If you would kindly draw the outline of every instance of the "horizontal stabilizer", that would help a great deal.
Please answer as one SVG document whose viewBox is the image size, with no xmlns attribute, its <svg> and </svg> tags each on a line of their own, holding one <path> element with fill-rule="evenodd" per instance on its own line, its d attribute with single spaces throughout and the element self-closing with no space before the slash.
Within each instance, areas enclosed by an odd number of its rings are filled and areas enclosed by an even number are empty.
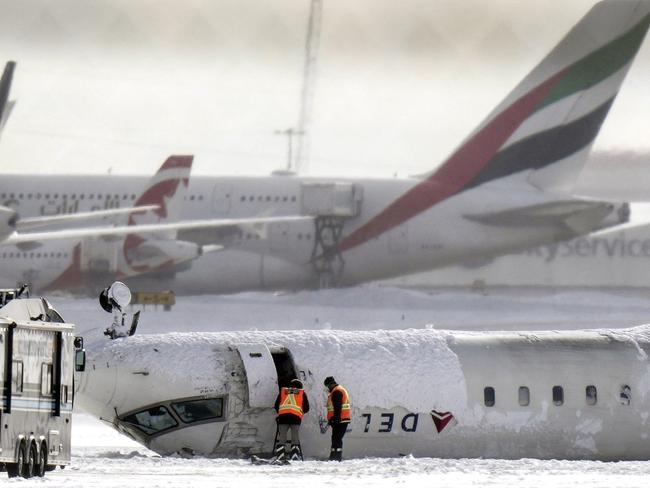
<svg viewBox="0 0 650 488">
<path fill-rule="evenodd" d="M 609 202 L 581 200 L 583 201 L 558 201 L 495 212 L 476 214 L 469 214 L 463 215 L 466 219 L 486 225 L 501 227 L 533 227 L 563 224 L 574 233 L 584 233 L 593 228 L 594 224 L 603 220 L 614 211 L 615 205 Z"/>
</svg>

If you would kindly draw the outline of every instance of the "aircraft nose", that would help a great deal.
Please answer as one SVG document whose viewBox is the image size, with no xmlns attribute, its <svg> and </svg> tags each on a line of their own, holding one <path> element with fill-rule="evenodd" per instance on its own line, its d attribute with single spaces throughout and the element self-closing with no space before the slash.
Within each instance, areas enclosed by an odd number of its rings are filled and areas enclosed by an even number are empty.
<svg viewBox="0 0 650 488">
<path fill-rule="evenodd" d="M 101 344 L 94 344 L 86 347 L 87 357 L 85 371 L 75 373 L 75 404 L 82 410 L 94 416 L 108 420 L 113 418 L 114 413 L 113 407 L 115 400 L 117 385 L 118 368 L 101 354 Z"/>
</svg>

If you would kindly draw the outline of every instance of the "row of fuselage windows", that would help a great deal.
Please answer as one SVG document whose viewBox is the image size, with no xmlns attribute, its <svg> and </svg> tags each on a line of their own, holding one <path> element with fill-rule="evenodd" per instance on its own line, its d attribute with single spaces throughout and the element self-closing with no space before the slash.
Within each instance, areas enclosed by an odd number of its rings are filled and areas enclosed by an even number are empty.
<svg viewBox="0 0 650 488">
<path fill-rule="evenodd" d="M 25 259 L 28 258 L 32 259 L 47 258 L 68 258 L 69 254 L 66 252 L 49 252 L 51 253 L 43 252 L 2 252 L 2 259 L 15 258 L 21 258 Z"/>
<path fill-rule="evenodd" d="M 297 196 L 282 196 L 274 195 L 276 196 L 265 195 L 267 196 L 260 195 L 256 196 L 252 195 L 243 195 L 239 197 L 241 202 L 255 202 L 253 201 L 262 202 L 297 202 Z"/>
<path fill-rule="evenodd" d="M 77 199 L 82 200 L 88 199 L 89 200 L 101 200 L 105 198 L 120 200 L 135 200 L 137 195 L 133 194 L 129 195 L 125 194 L 121 195 L 117 194 L 63 194 L 54 193 L 52 194 L 46 193 L 0 193 L 0 199 L 4 200 L 7 199 L 16 199 L 39 200 L 43 199 L 46 200 L 63 198 L 75 200 Z"/>
<path fill-rule="evenodd" d="M 593 385 L 589 385 L 585 387 L 585 398 L 586 404 L 592 406 L 597 404 L 598 399 L 597 388 Z M 559 406 L 564 405 L 564 390 L 562 386 L 557 385 L 552 387 L 552 400 L 554 405 Z M 493 407 L 496 403 L 496 393 L 493 387 L 488 386 L 484 388 L 484 405 L 488 407 Z M 530 391 L 528 387 L 524 386 L 520 386 L 518 390 L 518 402 L 520 406 L 528 406 L 530 403 Z M 631 400 L 631 388 L 627 385 L 622 385 L 619 394 L 619 402 L 623 405 L 629 405 Z"/>
<path fill-rule="evenodd" d="M 83 193 L 79 194 L 39 193 L 0 193 L 0 199 L 4 200 L 8 199 L 31 200 L 46 200 L 63 198 L 75 200 L 101 200 L 105 199 L 124 200 L 136 200 L 136 194 L 97 194 L 91 193 L 87 194 Z M 256 196 L 252 195 L 243 195 L 239 198 L 241 202 L 297 202 L 297 196 L 280 196 L 260 195 Z M 196 201 L 204 201 L 204 195 L 193 195 L 185 196 L 183 200 Z M 230 198 L 230 195 L 226 195 L 225 198 Z"/>
</svg>

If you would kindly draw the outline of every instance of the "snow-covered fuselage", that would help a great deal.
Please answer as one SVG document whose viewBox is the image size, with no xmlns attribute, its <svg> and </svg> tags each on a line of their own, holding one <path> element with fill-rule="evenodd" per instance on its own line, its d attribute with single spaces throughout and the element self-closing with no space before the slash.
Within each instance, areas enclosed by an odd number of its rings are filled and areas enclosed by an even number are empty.
<svg viewBox="0 0 650 488">
<path fill-rule="evenodd" d="M 87 345 L 88 367 L 77 379 L 77 405 L 162 454 L 185 453 L 213 456 L 240 456 L 272 450 L 276 426 L 273 405 L 280 381 L 294 375 L 303 380 L 312 408 L 304 418 L 300 436 L 305 456 L 322 460 L 328 456 L 330 432 L 322 433 L 319 426 L 325 416 L 326 393 L 322 379 L 332 375 L 349 390 L 352 401 L 352 423 L 344 441 L 344 457 L 415 455 L 441 457 L 545 458 L 619 460 L 650 459 L 650 363 L 650 328 L 640 327 L 629 329 L 550 332 L 466 332 L 427 330 L 188 333 L 142 336 Z"/>
<path fill-rule="evenodd" d="M 345 285 L 439 267 L 458 262 L 482 260 L 533 246 L 565 239 L 624 220 L 625 216 L 616 205 L 584 201 L 585 208 L 575 210 L 577 225 L 568 225 L 565 218 L 505 220 L 497 223 L 474 218 L 478 215 L 496 215 L 518 208 L 567 201 L 526 185 L 508 185 L 514 175 L 455 195 L 363 242 L 344 249 L 340 266 L 335 261 L 336 283 Z M 166 289 L 172 287 L 178 293 L 205 293 L 257 288 L 297 288 L 318 284 L 313 257 L 319 253 L 314 222 L 271 224 L 264 230 L 243 228 L 213 231 L 195 231 L 177 236 L 181 241 L 228 246 L 226 251 L 207 253 L 186 264 L 182 269 L 170 269 L 166 276 L 141 277 L 138 285 Z M 379 214 L 387 205 L 421 182 L 417 179 L 368 179 L 306 178 L 291 176 L 254 177 L 197 177 L 192 179 L 184 204 L 183 218 L 189 219 L 303 215 L 306 211 L 305 194 L 311 183 L 341 183 L 354 187 L 359 198 L 358 214 L 342 219 L 341 237 L 342 241 Z M 0 203 L 15 209 L 21 217 L 131 206 L 147 180 L 136 177 L 4 176 L 0 194 Z M 0 273 L 0 286 L 28 281 L 36 288 L 44 288 L 53 283 L 74 289 L 84 286 L 75 281 L 81 273 L 70 271 L 75 265 L 75 240 L 53 243 L 48 242 L 35 249 L 20 249 L 7 245 L 0 249 L 3 267 Z M 109 278 L 105 274 L 88 272 L 83 277 L 104 287 Z M 121 251 L 121 243 L 115 242 L 100 249 L 110 262 L 112 253 Z M 81 256 L 91 253 L 81 250 Z"/>
</svg>

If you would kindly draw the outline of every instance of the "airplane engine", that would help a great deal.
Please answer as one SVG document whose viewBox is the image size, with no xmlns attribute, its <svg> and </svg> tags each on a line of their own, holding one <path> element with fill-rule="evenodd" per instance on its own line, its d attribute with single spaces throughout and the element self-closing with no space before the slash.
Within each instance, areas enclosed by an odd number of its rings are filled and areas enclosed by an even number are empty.
<svg viewBox="0 0 650 488">
<path fill-rule="evenodd" d="M 202 247 L 194 242 L 171 240 L 148 240 L 133 249 L 129 250 L 127 258 L 132 266 L 147 266 L 151 268 L 172 262 L 177 264 L 193 260 L 199 257 L 202 253 Z"/>
<path fill-rule="evenodd" d="M 0 240 L 3 240 L 9 236 L 14 232 L 16 228 L 16 224 L 18 217 L 17 213 L 12 209 L 4 206 L 0 206 Z"/>
</svg>

